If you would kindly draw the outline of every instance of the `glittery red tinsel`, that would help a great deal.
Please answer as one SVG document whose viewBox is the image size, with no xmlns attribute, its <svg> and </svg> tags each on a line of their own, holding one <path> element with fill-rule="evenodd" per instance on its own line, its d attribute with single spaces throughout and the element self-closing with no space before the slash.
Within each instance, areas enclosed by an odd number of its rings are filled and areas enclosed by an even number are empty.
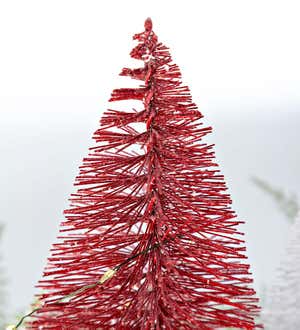
<svg viewBox="0 0 300 330">
<path fill-rule="evenodd" d="M 199 120 L 203 117 L 191 99 L 188 87 L 181 85 L 179 68 L 172 61 L 168 48 L 158 41 L 152 29 L 151 19 L 145 21 L 145 31 L 134 36 L 138 43 L 131 53 L 132 58 L 144 61 L 143 67 L 134 69 L 124 68 L 120 75 L 143 81 L 142 85 L 136 88 L 121 88 L 113 91 L 110 101 L 139 100 L 142 106 L 140 110 L 107 110 L 102 117 L 100 128 L 93 134 L 97 144 L 84 160 L 75 184 L 80 189 L 71 196 L 71 207 L 65 211 L 66 219 L 62 223 L 62 235 L 58 243 L 53 245 L 51 256 L 39 286 L 43 290 L 39 300 L 44 304 L 27 325 L 28 329 L 217 329 L 225 327 L 244 329 L 256 329 L 255 319 L 259 310 L 254 290 L 250 286 L 249 266 L 245 263 L 244 246 L 236 227 L 240 222 L 230 207 L 231 202 L 222 176 L 216 166 L 212 146 L 204 143 L 201 138 L 212 131 L 210 127 L 202 127 Z M 108 269 L 116 269 L 114 276 L 98 286 L 92 286 Z M 56 300 L 90 284 L 91 287 L 62 302 Z"/>
</svg>

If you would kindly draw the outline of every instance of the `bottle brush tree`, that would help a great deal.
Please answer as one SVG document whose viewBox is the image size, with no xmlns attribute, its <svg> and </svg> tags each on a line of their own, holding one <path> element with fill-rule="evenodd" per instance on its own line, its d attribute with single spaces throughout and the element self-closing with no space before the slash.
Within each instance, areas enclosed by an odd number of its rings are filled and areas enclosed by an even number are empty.
<svg viewBox="0 0 300 330">
<path fill-rule="evenodd" d="M 240 222 L 230 207 L 231 202 L 222 176 L 217 168 L 212 147 L 204 142 L 203 138 L 212 131 L 210 127 L 203 127 L 201 123 L 202 115 L 192 101 L 189 89 L 181 83 L 181 76 L 178 66 L 173 63 L 168 48 L 159 41 L 152 29 L 152 22 L 147 18 L 144 32 L 134 35 L 137 44 L 130 53 L 131 57 L 142 62 L 141 68 L 123 68 L 121 75 L 141 82 L 135 87 L 114 89 L 110 101 L 124 108 L 107 110 L 102 117 L 99 129 L 94 133 L 95 144 L 84 159 L 75 183 L 78 189 L 70 198 L 70 208 L 66 210 L 58 242 L 53 245 L 43 278 L 40 282 L 40 307 L 31 313 L 32 318 L 27 324 L 28 329 L 220 329 L 227 327 L 243 329 L 256 329 L 255 318 L 259 310 L 255 293 L 251 286 L 252 279 L 244 253 L 245 246 L 237 227 Z M 125 108 L 129 104 L 140 104 L 134 108 Z"/>
</svg>

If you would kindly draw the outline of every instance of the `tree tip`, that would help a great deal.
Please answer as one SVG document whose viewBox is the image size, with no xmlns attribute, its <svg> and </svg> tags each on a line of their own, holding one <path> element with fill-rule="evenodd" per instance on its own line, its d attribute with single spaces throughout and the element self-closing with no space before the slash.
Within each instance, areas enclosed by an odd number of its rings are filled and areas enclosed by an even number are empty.
<svg viewBox="0 0 300 330">
<path fill-rule="evenodd" d="M 152 21 L 150 17 L 148 17 L 145 21 L 144 26 L 146 31 L 151 31 L 152 29 Z"/>
</svg>

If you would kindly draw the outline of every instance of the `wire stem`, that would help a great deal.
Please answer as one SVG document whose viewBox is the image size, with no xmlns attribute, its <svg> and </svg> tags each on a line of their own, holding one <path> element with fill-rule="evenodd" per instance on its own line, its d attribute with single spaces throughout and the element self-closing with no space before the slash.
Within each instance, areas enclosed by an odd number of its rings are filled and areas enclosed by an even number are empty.
<svg viewBox="0 0 300 330">
<path fill-rule="evenodd" d="M 160 243 L 156 243 L 142 251 L 132 256 L 131 256 L 121 263 L 116 266 L 112 269 L 110 269 L 106 272 L 103 275 L 98 281 L 92 284 L 87 285 L 80 288 L 71 293 L 64 296 L 53 302 L 56 303 L 64 303 L 66 299 L 67 299 L 71 298 L 75 296 L 79 293 L 86 291 L 88 289 L 90 289 L 102 284 L 106 281 L 113 277 L 116 272 L 123 266 L 133 260 L 137 258 L 138 256 L 143 255 L 161 245 Z M 30 312 L 22 317 L 16 325 L 14 329 L 18 329 L 23 323 L 25 319 L 31 316 L 36 312 L 40 310 L 43 306 L 42 306 L 34 308 L 31 312 Z M 165 240 L 164 243 L 166 242 Z"/>
</svg>

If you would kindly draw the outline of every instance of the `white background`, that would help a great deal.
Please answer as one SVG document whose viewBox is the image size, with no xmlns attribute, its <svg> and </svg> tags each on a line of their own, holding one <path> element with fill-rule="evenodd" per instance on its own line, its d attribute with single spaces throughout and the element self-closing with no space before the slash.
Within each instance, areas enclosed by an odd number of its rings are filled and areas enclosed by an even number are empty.
<svg viewBox="0 0 300 330">
<path fill-rule="evenodd" d="M 1 246 L 8 286 L 7 314 L 26 310 L 35 291 L 33 287 L 40 277 L 51 243 L 55 238 L 73 181 L 82 158 L 92 143 L 91 138 L 102 112 L 108 107 L 108 99 L 113 88 L 131 84 L 124 78 L 118 77 L 121 68 L 131 63 L 129 52 L 133 47 L 132 34 L 142 31 L 145 18 L 151 16 L 158 39 L 169 46 L 174 59 L 181 69 L 184 81 L 191 89 L 193 98 L 205 116 L 205 124 L 213 126 L 214 130 L 209 142 L 216 143 L 216 155 L 234 201 L 233 207 L 246 223 L 241 229 L 246 232 L 248 253 L 255 279 L 255 287 L 259 290 L 272 280 L 274 270 L 282 253 L 289 227 L 287 221 L 270 198 L 254 186 L 250 177 L 256 175 L 289 192 L 299 192 L 299 160 L 298 149 L 300 114 L 300 87 L 299 1 L 231 1 L 150 1 L 36 0 L 1 0 L 0 5 L 0 138 L 0 177 L 1 187 L 0 222 L 5 223 L 5 235 Z"/>
</svg>

